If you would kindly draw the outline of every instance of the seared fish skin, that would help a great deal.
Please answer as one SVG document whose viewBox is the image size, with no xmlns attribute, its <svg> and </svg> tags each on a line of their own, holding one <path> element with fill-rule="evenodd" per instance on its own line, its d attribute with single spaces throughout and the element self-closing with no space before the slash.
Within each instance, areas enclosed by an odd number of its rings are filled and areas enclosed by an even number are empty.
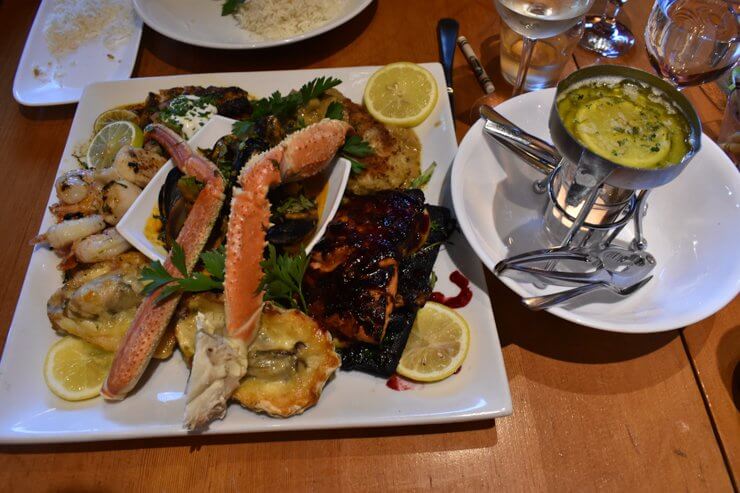
<svg viewBox="0 0 740 493">
<path fill-rule="evenodd" d="M 356 343 L 340 350 L 343 370 L 357 370 L 387 378 L 394 373 L 405 347 L 418 310 L 426 303 L 432 291 L 432 287 L 429 281 L 441 244 L 447 240 L 456 228 L 456 224 L 447 208 L 427 205 L 427 209 L 432 226 L 425 245 L 417 252 L 403 258 L 400 264 L 398 295 L 404 304 L 394 311 L 384 337 L 379 345 L 363 343 Z"/>
<path fill-rule="evenodd" d="M 336 336 L 346 340 L 354 340 L 377 344 L 382 341 L 394 310 L 399 303 L 398 292 L 399 262 L 405 256 L 417 250 L 425 241 L 430 228 L 429 218 L 425 210 L 423 193 L 419 190 L 401 191 L 392 190 L 364 196 L 349 196 L 342 205 L 323 238 L 314 248 L 304 279 L 305 292 L 309 313 Z"/>
</svg>

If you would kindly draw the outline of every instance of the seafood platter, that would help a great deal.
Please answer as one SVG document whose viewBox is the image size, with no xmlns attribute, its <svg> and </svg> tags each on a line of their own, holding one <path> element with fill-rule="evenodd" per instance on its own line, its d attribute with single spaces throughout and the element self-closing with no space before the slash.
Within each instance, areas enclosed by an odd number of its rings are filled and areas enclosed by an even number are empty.
<svg viewBox="0 0 740 493">
<path fill-rule="evenodd" d="M 400 63 L 387 66 L 276 72 L 186 75 L 101 83 L 87 86 L 77 110 L 0 364 L 0 401 L 15 403 L 0 410 L 0 442 L 84 441 L 173 435 L 408 425 L 486 419 L 511 414 L 511 400 L 482 267 L 458 227 L 451 206 L 448 180 L 457 144 L 448 99 L 438 95 L 445 86 L 440 65 Z"/>
</svg>

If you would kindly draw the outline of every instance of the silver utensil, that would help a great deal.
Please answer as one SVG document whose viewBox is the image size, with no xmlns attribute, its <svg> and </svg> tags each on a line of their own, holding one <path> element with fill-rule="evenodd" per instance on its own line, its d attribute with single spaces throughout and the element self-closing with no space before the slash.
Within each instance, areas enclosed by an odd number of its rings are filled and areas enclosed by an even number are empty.
<svg viewBox="0 0 740 493">
<path fill-rule="evenodd" d="M 510 257 L 498 262 L 494 269 L 494 273 L 499 275 L 509 268 L 518 264 L 525 263 L 533 263 L 542 261 L 561 260 L 572 260 L 581 261 L 596 266 L 599 261 L 598 257 L 587 251 L 574 249 L 560 248 L 558 247 L 531 251 Z"/>
<path fill-rule="evenodd" d="M 453 82 L 452 68 L 459 28 L 459 24 L 456 20 L 449 18 L 443 18 L 438 22 L 437 31 L 440 54 L 440 61 L 443 67 L 453 119 L 455 118 L 455 112 Z"/>
<path fill-rule="evenodd" d="M 600 288 L 607 288 L 619 295 L 624 296 L 630 295 L 647 283 L 653 276 L 645 277 L 656 265 L 655 258 L 647 252 L 641 251 L 634 251 L 619 247 L 610 247 L 599 252 L 595 270 L 588 272 L 575 272 L 555 271 L 517 265 L 509 265 L 509 269 L 534 275 L 538 277 L 585 284 L 577 288 L 547 295 L 537 296 L 523 299 L 524 304 L 535 310 L 540 310 L 555 305 Z M 589 256 L 589 268 L 594 262 L 592 256 Z M 542 256 L 533 258 L 543 260 Z"/>
<path fill-rule="evenodd" d="M 622 287 L 603 281 L 588 284 L 572 289 L 552 294 L 526 298 L 523 299 L 523 303 L 529 308 L 536 311 L 545 309 L 598 289 L 606 288 L 621 296 L 628 296 L 640 289 L 654 277 L 652 275 L 629 286 Z"/>
<path fill-rule="evenodd" d="M 530 274 L 540 278 L 545 278 L 576 283 L 584 283 L 605 282 L 627 286 L 645 277 L 656 265 L 656 259 L 646 251 L 634 251 L 619 247 L 610 247 L 598 253 L 595 259 L 593 255 L 589 255 L 584 263 L 589 270 L 584 272 L 558 271 L 526 266 L 519 264 L 509 265 L 507 269 Z M 535 257 L 536 261 L 551 260 L 550 257 Z"/>
<path fill-rule="evenodd" d="M 484 131 L 511 150 L 523 157 L 528 164 L 538 171 L 547 175 L 559 164 L 562 158 L 556 148 L 551 144 L 525 131 L 506 118 L 489 105 L 481 105 L 478 112 L 486 120 Z"/>
</svg>

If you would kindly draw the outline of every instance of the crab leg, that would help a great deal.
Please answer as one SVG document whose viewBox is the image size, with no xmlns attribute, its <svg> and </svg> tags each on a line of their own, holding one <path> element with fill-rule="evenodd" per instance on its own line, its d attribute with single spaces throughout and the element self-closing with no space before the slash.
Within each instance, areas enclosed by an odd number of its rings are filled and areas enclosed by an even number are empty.
<svg viewBox="0 0 740 493">
<path fill-rule="evenodd" d="M 228 399 L 238 386 L 247 369 L 247 348 L 256 335 L 263 306 L 263 293 L 259 288 L 263 275 L 260 265 L 266 243 L 265 236 L 269 226 L 270 206 L 267 195 L 270 188 L 283 182 L 296 181 L 315 175 L 325 168 L 343 144 L 351 126 L 343 121 L 325 119 L 289 136 L 275 147 L 251 159 L 245 166 L 238 178 L 238 186 L 234 189 L 228 226 L 226 254 L 225 290 L 226 337 L 198 330 L 192 369 L 187 391 L 184 426 L 189 429 L 199 428 L 215 418 L 223 417 Z"/>
<path fill-rule="evenodd" d="M 297 181 L 315 175 L 325 168 L 343 144 L 351 126 L 340 120 L 325 119 L 289 136 L 278 146 L 256 157 L 247 164 L 238 179 L 240 189 L 235 189 L 231 206 L 228 229 L 225 290 L 227 331 L 229 335 L 251 342 L 255 334 L 256 323 L 261 312 L 263 293 L 258 290 L 263 276 L 260 264 L 266 243 L 265 234 L 269 224 L 270 210 L 267 195 L 269 188 L 282 182 Z"/>
<path fill-rule="evenodd" d="M 224 201 L 225 182 L 214 164 L 192 150 L 188 144 L 172 131 L 163 125 L 155 124 L 147 128 L 146 137 L 156 140 L 167 150 L 176 166 L 188 176 L 192 176 L 204 184 L 177 238 L 177 243 L 184 249 L 186 269 L 189 273 L 195 265 L 216 221 Z M 112 400 L 121 400 L 134 388 L 147 366 L 174 313 L 180 298 L 180 294 L 175 294 L 160 303 L 156 302 L 162 287 L 148 296 L 139 307 L 132 323 L 116 352 L 111 369 L 101 391 L 104 398 Z M 173 276 L 182 277 L 169 256 L 163 266 Z"/>
</svg>

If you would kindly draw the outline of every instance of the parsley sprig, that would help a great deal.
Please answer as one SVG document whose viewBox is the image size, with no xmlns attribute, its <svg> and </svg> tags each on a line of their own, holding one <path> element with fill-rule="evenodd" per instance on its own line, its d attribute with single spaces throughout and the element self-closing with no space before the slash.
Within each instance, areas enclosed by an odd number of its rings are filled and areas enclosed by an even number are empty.
<svg viewBox="0 0 740 493">
<path fill-rule="evenodd" d="M 303 85 L 298 91 L 293 91 L 286 95 L 282 95 L 279 90 L 274 92 L 268 97 L 253 102 L 253 110 L 252 114 L 247 122 L 253 122 L 262 117 L 269 115 L 273 115 L 279 119 L 284 120 L 295 115 L 298 108 L 306 104 L 312 99 L 318 97 L 327 90 L 340 84 L 342 80 L 332 77 L 326 77 L 322 76 L 312 80 Z M 242 122 L 235 122 L 233 128 L 234 133 L 238 135 L 243 135 L 247 133 L 251 127 L 248 123 Z"/>
<path fill-rule="evenodd" d="M 158 303 L 177 292 L 200 292 L 223 289 L 223 283 L 225 275 L 225 249 L 221 248 L 202 253 L 200 256 L 208 276 L 202 272 L 194 272 L 188 275 L 186 267 L 184 250 L 179 244 L 175 243 L 171 251 L 170 259 L 174 267 L 182 274 L 181 278 L 172 276 L 164 267 L 160 261 L 155 261 L 142 270 L 141 280 L 148 283 L 144 286 L 143 292 L 148 295 L 160 288 L 163 288 L 156 300 Z"/>
<path fill-rule="evenodd" d="M 361 162 L 354 159 L 369 156 L 375 154 L 369 143 L 363 140 L 357 135 L 353 135 L 348 137 L 340 152 L 341 156 L 349 160 L 352 166 L 352 173 L 358 174 L 364 170 L 366 166 Z"/>
<path fill-rule="evenodd" d="M 344 112 L 344 107 L 341 102 L 337 101 L 332 101 L 328 106 L 325 114 L 325 118 L 340 120 L 343 120 Z"/>
<path fill-rule="evenodd" d="M 295 256 L 284 254 L 277 255 L 276 247 L 268 243 L 268 256 L 260 264 L 264 273 L 259 289 L 264 291 L 264 300 L 274 302 L 286 308 L 294 308 L 307 312 L 307 306 L 302 291 L 302 280 L 308 264 L 308 258 L 303 250 Z"/>
<path fill-rule="evenodd" d="M 245 2 L 245 0 L 226 0 L 223 5 L 221 15 L 224 16 L 232 14 L 238 10 L 239 6 Z"/>
<path fill-rule="evenodd" d="M 276 208 L 277 213 L 281 215 L 304 212 L 316 208 L 316 203 L 304 195 L 300 194 L 301 195 L 288 197 L 287 199 Z"/>
</svg>

